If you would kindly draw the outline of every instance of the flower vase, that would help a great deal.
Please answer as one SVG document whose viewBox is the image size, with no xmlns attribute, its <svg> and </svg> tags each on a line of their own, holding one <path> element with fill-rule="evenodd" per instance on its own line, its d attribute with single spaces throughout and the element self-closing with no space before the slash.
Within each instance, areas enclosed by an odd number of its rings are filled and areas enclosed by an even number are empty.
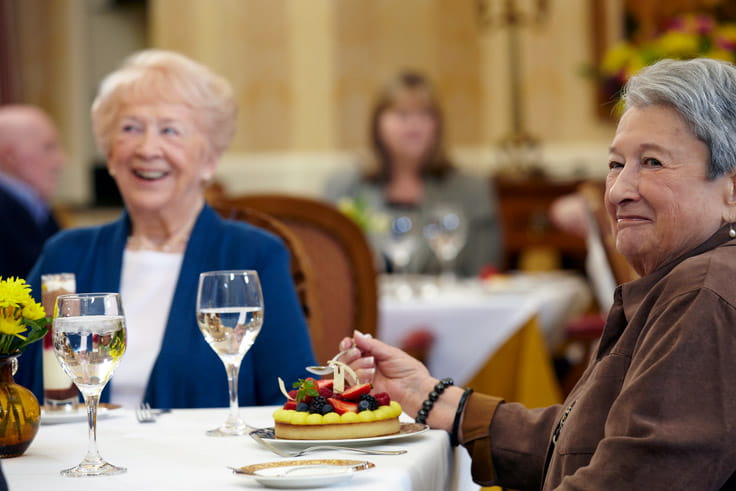
<svg viewBox="0 0 736 491">
<path fill-rule="evenodd" d="M 40 406 L 37 399 L 31 391 L 15 383 L 13 376 L 17 367 L 17 358 L 20 354 L 0 356 L 0 458 L 14 457 L 22 455 L 30 445 L 38 431 L 40 420 Z"/>
</svg>

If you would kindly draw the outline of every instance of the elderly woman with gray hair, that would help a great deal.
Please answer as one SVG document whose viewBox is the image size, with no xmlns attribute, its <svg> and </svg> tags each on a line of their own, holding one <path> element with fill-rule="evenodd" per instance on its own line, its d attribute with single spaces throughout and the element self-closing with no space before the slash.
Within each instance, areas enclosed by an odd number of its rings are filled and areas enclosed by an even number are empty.
<svg viewBox="0 0 736 491">
<path fill-rule="evenodd" d="M 387 391 L 408 412 L 433 427 L 448 430 L 453 441 L 466 447 L 471 456 L 473 480 L 484 485 L 497 484 L 515 489 L 572 490 L 703 490 L 736 489 L 736 227 L 736 66 L 707 58 L 687 61 L 664 60 L 642 70 L 628 82 L 623 97 L 625 109 L 610 147 L 605 201 L 619 249 L 640 275 L 640 279 L 618 286 L 604 332 L 583 376 L 562 405 L 533 409 L 455 387 L 446 378 L 438 382 L 420 363 L 399 350 L 358 333 L 344 344 L 355 341 L 357 348 L 347 360 L 380 391 Z"/>
<path fill-rule="evenodd" d="M 291 276 L 288 250 L 278 238 L 248 224 L 223 220 L 205 203 L 204 189 L 235 132 L 236 106 L 230 83 L 206 67 L 182 55 L 170 51 L 148 50 L 134 54 L 103 80 L 92 108 L 93 130 L 126 207 L 120 219 L 102 226 L 61 232 L 48 242 L 28 279 L 35 292 L 40 292 L 40 275 L 64 272 L 75 272 L 77 292 L 120 292 L 126 313 L 128 344 L 124 359 L 111 382 L 111 401 L 135 407 L 143 400 L 156 407 L 224 407 L 229 404 L 221 360 L 207 344 L 196 323 L 195 304 L 199 273 L 204 271 L 234 269 L 256 269 L 261 280 L 265 305 L 264 324 L 257 340 L 245 358 L 239 373 L 239 403 L 245 405 L 275 404 L 283 400 L 276 379 L 294 380 L 308 375 L 304 368 L 314 362 L 310 339 Z M 41 397 L 41 355 L 35 344 L 23 357 L 17 379 Z"/>
</svg>

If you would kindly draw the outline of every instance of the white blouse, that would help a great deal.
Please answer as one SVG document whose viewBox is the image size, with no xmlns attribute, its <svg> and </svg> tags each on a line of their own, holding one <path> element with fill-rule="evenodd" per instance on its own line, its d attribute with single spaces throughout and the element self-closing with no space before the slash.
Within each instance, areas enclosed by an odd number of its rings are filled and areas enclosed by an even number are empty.
<svg viewBox="0 0 736 491">
<path fill-rule="evenodd" d="M 111 380 L 111 402 L 131 408 L 137 407 L 142 401 L 149 376 L 161 347 L 172 301 L 183 258 L 183 253 L 167 253 L 147 250 L 131 251 L 126 250 L 124 254 L 120 289 L 127 327 L 127 349 Z"/>
</svg>

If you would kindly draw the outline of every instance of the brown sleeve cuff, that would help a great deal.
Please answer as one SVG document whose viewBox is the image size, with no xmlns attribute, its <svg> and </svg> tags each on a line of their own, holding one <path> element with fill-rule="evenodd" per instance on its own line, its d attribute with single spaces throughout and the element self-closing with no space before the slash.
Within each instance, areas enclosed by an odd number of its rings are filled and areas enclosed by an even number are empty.
<svg viewBox="0 0 736 491">
<path fill-rule="evenodd" d="M 460 442 L 468 451 L 472 459 L 471 470 L 473 480 L 477 483 L 483 485 L 494 485 L 494 473 L 491 453 L 490 430 L 490 425 L 497 407 L 505 401 L 500 398 L 474 393 L 469 398 L 464 409 L 462 424 L 462 435 Z"/>
</svg>

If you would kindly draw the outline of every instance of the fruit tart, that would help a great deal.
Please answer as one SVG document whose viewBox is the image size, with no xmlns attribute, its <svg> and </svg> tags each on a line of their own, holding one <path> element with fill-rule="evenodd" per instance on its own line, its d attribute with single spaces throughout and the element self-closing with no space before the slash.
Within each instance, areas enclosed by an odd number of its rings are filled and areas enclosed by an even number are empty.
<svg viewBox="0 0 736 491">
<path fill-rule="evenodd" d="M 280 386 L 287 398 L 287 402 L 273 413 L 275 433 L 276 438 L 295 440 L 336 440 L 374 437 L 398 433 L 400 429 L 399 418 L 402 410 L 398 402 L 392 401 L 386 392 L 372 393 L 372 387 L 370 383 L 357 384 L 357 378 L 353 377 L 354 385 L 345 383 L 350 377 L 343 379 L 336 370 L 336 378 L 317 380 L 313 378 L 300 379 L 293 383 L 293 390 L 287 392 L 283 381 L 279 379 Z M 342 369 L 352 372 L 345 365 Z"/>
</svg>

